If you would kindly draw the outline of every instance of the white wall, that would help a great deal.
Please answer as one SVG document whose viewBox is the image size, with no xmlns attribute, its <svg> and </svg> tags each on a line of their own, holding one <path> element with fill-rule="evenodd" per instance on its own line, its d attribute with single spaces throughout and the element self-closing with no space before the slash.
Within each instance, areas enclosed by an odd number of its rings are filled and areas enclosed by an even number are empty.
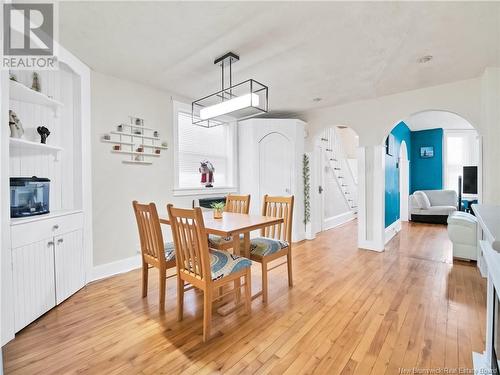
<svg viewBox="0 0 500 375">
<path fill-rule="evenodd" d="M 172 190 L 174 185 L 172 124 L 173 120 L 171 94 L 92 71 L 91 80 L 92 104 L 92 122 L 93 222 L 94 266 L 100 265 L 137 256 L 139 249 L 139 239 L 135 219 L 132 208 L 132 201 L 135 199 L 141 202 L 156 202 L 160 216 L 166 216 L 166 204 L 171 202 L 177 205 L 191 206 L 192 197 L 173 197 Z M 111 144 L 101 142 L 100 138 L 103 134 L 115 129 L 119 123 L 128 122 L 129 115 L 145 118 L 145 126 L 158 129 L 161 138 L 169 143 L 169 149 L 162 151 L 162 157 L 154 158 L 152 165 L 132 165 L 122 163 L 124 156 L 111 153 Z M 170 235 L 168 227 L 164 234 Z M 182 97 L 176 99 L 186 101 Z"/>
</svg>

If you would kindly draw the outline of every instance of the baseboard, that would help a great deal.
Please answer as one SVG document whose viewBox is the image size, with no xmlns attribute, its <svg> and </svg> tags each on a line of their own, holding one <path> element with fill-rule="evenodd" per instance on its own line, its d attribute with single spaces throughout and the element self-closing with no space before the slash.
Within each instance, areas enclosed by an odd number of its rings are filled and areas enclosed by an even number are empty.
<svg viewBox="0 0 500 375">
<path fill-rule="evenodd" d="M 348 212 L 343 213 L 330 218 L 326 220 L 325 221 L 323 230 L 327 230 L 331 229 L 348 222 L 355 219 L 357 214 L 352 211 L 348 211 Z"/>
<path fill-rule="evenodd" d="M 134 269 L 140 268 L 142 264 L 141 256 L 139 255 L 135 256 L 116 261 L 100 265 L 93 267 L 92 273 L 92 277 L 91 281 L 95 281 L 112 276 L 130 271 Z"/>
<path fill-rule="evenodd" d="M 401 223 L 400 219 L 398 219 L 386 228 L 385 229 L 385 244 L 387 244 L 401 229 Z"/>
<path fill-rule="evenodd" d="M 362 240 L 358 241 L 358 248 L 360 249 L 373 251 L 378 252 L 382 252 L 386 249 L 381 244 L 375 241 L 360 241 Z"/>
</svg>

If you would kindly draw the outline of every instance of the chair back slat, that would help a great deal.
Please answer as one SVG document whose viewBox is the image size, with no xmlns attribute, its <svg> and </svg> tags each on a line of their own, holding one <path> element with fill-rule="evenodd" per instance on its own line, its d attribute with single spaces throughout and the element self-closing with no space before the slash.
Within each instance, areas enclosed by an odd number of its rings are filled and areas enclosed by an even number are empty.
<svg viewBox="0 0 500 375">
<path fill-rule="evenodd" d="M 224 211 L 229 212 L 247 214 L 249 213 L 250 201 L 250 195 L 236 195 L 228 194 Z"/>
<path fill-rule="evenodd" d="M 200 208 L 186 209 L 175 208 L 170 203 L 167 207 L 174 243 L 176 254 L 178 271 L 199 279 L 208 281 L 211 280 L 211 274 L 207 235 L 205 230 L 202 212 Z"/>
<path fill-rule="evenodd" d="M 284 197 L 274 197 L 265 195 L 263 201 L 262 215 L 267 216 L 283 218 L 283 223 L 266 227 L 261 230 L 261 236 L 286 241 L 291 244 L 292 225 L 293 215 L 294 196 Z"/>
<path fill-rule="evenodd" d="M 166 263 L 163 236 L 161 230 L 160 223 L 156 207 L 154 203 L 145 204 L 141 204 L 136 201 L 133 201 L 133 206 L 138 228 L 140 238 L 141 252 L 143 258 L 153 259 L 157 261 L 160 268 L 164 267 Z"/>
</svg>

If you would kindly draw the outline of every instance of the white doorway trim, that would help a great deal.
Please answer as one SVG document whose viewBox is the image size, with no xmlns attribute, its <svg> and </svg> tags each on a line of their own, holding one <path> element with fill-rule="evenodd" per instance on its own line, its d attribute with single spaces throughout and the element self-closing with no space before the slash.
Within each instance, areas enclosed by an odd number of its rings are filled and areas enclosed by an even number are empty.
<svg viewBox="0 0 500 375">
<path fill-rule="evenodd" d="M 409 182 L 410 174 L 409 175 L 410 166 L 409 157 L 406 142 L 403 140 L 400 147 L 399 155 L 399 189 L 400 195 L 399 199 L 400 207 L 400 220 L 408 222 L 409 218 L 409 190 L 410 180 Z"/>
</svg>

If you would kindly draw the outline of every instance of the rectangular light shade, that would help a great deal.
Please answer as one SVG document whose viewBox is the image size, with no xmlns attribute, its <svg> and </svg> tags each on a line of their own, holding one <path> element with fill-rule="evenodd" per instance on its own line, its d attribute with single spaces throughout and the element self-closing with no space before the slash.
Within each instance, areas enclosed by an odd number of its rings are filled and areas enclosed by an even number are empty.
<svg viewBox="0 0 500 375">
<path fill-rule="evenodd" d="M 200 110 L 200 119 L 204 120 L 231 113 L 238 110 L 248 107 L 255 106 L 259 106 L 259 97 L 257 94 L 252 93 L 221 102 L 217 104 L 204 108 Z"/>
<path fill-rule="evenodd" d="M 268 88 L 255 80 L 250 79 L 227 88 L 192 102 L 192 123 L 204 127 L 211 127 L 243 120 L 249 118 L 268 112 Z"/>
</svg>

